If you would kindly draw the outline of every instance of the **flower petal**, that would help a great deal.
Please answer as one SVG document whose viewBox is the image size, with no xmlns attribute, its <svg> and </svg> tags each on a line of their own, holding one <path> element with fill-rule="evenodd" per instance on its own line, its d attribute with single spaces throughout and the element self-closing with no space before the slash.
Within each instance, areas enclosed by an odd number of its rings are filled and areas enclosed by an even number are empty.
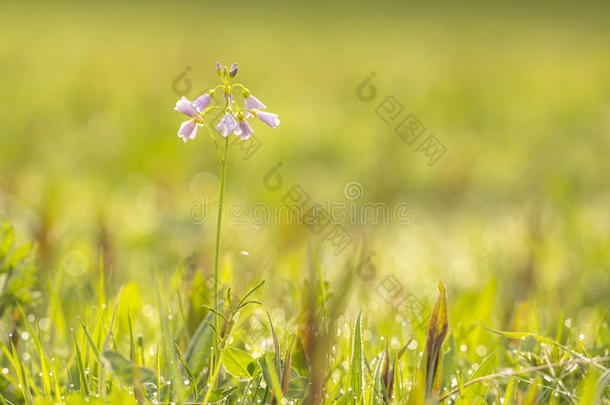
<svg viewBox="0 0 610 405">
<path fill-rule="evenodd" d="M 236 120 L 231 114 L 227 112 L 216 127 L 216 130 L 220 132 L 223 137 L 229 136 L 231 132 L 235 132 L 237 135 L 241 135 L 241 130 L 238 125 Z"/>
<path fill-rule="evenodd" d="M 183 138 L 183 141 L 186 143 L 188 139 L 192 139 L 195 138 L 197 131 L 197 125 L 193 119 L 192 119 L 182 123 L 179 129 L 178 134 L 179 137 Z"/>
<path fill-rule="evenodd" d="M 207 93 L 202 95 L 193 101 L 193 104 L 197 110 L 201 113 L 207 108 L 211 101 L 211 96 Z"/>
<path fill-rule="evenodd" d="M 253 132 L 252 128 L 246 120 L 240 120 L 238 125 L 241 130 L 241 139 L 243 140 L 247 140 Z"/>
<path fill-rule="evenodd" d="M 232 131 L 237 135 L 241 135 L 242 133 L 242 131 L 238 123 L 234 117 L 235 116 L 230 115 L 230 118 L 229 118 Z"/>
<path fill-rule="evenodd" d="M 278 115 L 273 113 L 259 111 L 255 111 L 255 116 L 269 126 L 274 129 L 280 124 L 280 121 Z"/>
<path fill-rule="evenodd" d="M 255 97 L 251 95 L 244 100 L 244 104 L 246 109 L 266 109 L 267 107 L 259 100 Z"/>
<path fill-rule="evenodd" d="M 183 96 L 181 99 L 176 102 L 175 110 L 184 114 L 188 116 L 193 117 L 198 114 L 191 102 Z"/>
</svg>

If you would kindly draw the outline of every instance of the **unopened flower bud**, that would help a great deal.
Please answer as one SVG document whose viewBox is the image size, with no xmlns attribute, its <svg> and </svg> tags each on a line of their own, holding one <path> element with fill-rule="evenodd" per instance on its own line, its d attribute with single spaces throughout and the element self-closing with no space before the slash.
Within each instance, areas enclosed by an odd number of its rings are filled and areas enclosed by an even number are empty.
<svg viewBox="0 0 610 405">
<path fill-rule="evenodd" d="M 230 73 L 230 77 L 235 77 L 236 74 L 238 69 L 237 63 L 233 63 L 230 68 L 229 75 Z"/>
</svg>

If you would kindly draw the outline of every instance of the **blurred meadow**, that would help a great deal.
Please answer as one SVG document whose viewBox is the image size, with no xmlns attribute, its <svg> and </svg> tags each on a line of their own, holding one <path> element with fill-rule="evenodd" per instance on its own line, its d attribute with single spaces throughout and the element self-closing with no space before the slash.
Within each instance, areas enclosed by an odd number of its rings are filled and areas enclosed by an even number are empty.
<svg viewBox="0 0 610 405">
<path fill-rule="evenodd" d="M 451 403 L 608 403 L 610 332 L 610 12 L 608 3 L 435 3 L 372 2 L 238 3 L 4 2 L 0 14 L 0 216 L 11 223 L 0 230 L 0 400 L 9 403 L 77 403 L 90 396 L 90 401 L 201 403 L 205 386 L 188 368 L 197 368 L 204 380 L 209 377 L 202 361 L 183 365 L 180 354 L 210 347 L 193 347 L 210 305 L 216 228 L 212 213 L 218 196 L 219 166 L 214 146 L 205 130 L 186 144 L 175 135 L 183 118 L 172 109 L 180 95 L 192 99 L 218 84 L 215 62 L 240 64 L 237 77 L 282 120 L 275 131 L 253 121 L 257 150 L 245 150 L 237 139 L 231 143 L 225 204 L 245 207 L 237 217 L 224 216 L 219 284 L 239 296 L 264 279 L 255 296 L 263 305 L 249 306 L 236 322 L 230 344 L 256 359 L 276 350 L 275 329 L 285 353 L 295 335 L 293 371 L 309 379 L 301 397 L 287 397 L 294 403 L 314 403 L 315 364 L 308 351 L 319 334 L 309 330 L 322 323 L 334 340 L 323 390 L 326 403 L 388 403 L 393 398 L 375 399 L 375 365 L 407 348 L 395 370 L 394 403 L 421 403 L 417 392 L 439 280 L 446 287 L 448 328 L 438 400 Z M 357 209 L 367 204 L 408 207 L 402 221 L 346 221 L 342 224 L 351 241 L 342 252 L 306 225 L 261 220 L 260 207 L 276 207 L 297 184 L 316 202 L 341 202 Z M 222 403 L 268 403 L 276 392 L 259 360 L 265 378 L 231 372 L 226 364 L 215 394 Z M 496 378 L 461 388 L 472 376 L 566 361 L 567 366 L 536 371 L 517 378 Z M 395 133 L 396 123 L 411 113 L 426 129 L 411 146 Z M 418 144 L 432 133 L 447 150 L 433 165 Z M 397 120 L 387 124 L 377 109 L 391 95 L 405 108 Z M 353 384 L 354 359 L 359 340 L 364 348 L 364 384 Z M 357 88 L 374 72 L 375 99 L 364 102 Z M 396 299 L 412 298 L 419 310 L 402 316 Z M 144 373 L 131 370 L 134 365 L 157 373 L 143 389 Z M 110 347 L 129 374 L 102 351 Z M 526 335 L 500 335 L 489 330 L 530 333 Z M 249 394 L 258 379 L 263 394 Z M 363 398 L 351 397 L 361 387 Z"/>
</svg>

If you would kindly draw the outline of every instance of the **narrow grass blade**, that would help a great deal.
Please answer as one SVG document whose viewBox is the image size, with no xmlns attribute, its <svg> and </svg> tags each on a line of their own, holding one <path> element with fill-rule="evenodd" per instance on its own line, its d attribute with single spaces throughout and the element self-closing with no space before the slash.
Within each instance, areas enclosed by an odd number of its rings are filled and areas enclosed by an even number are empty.
<svg viewBox="0 0 610 405">
<path fill-rule="evenodd" d="M 440 392 L 440 388 L 442 372 L 442 345 L 447 333 L 448 327 L 447 306 L 444 286 L 440 281 L 438 285 L 439 291 L 439 296 L 432 313 L 429 325 L 426 346 L 426 396 L 436 398 Z"/>
<path fill-rule="evenodd" d="M 86 396 L 90 396 L 89 387 L 87 381 L 87 374 L 85 373 L 85 369 L 83 361 L 77 339 L 75 334 L 73 334 L 74 345 L 77 357 L 77 364 L 79 372 L 81 390 Z"/>
<path fill-rule="evenodd" d="M 360 403 L 363 398 L 364 375 L 363 366 L 363 362 L 364 356 L 363 352 L 361 327 L 362 313 L 360 313 L 355 323 L 352 344 L 351 357 L 350 361 L 349 382 L 348 388 L 351 389 L 350 393 L 356 403 Z"/>
</svg>

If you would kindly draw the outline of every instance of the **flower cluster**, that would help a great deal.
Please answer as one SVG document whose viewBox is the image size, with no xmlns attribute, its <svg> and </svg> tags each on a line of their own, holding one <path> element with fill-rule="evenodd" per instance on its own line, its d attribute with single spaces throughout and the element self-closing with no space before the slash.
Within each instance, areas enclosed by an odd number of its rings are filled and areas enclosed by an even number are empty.
<svg viewBox="0 0 610 405">
<path fill-rule="evenodd" d="M 185 142 L 196 137 L 198 127 L 203 125 L 210 129 L 205 119 L 205 114 L 214 109 L 224 109 L 224 115 L 216 127 L 216 129 L 223 137 L 227 137 L 232 133 L 240 136 L 242 140 L 246 140 L 252 135 L 253 131 L 247 120 L 252 116 L 256 117 L 275 130 L 280 122 L 277 114 L 264 111 L 268 107 L 250 93 L 246 87 L 239 83 L 231 84 L 231 80 L 237 73 L 238 68 L 236 63 L 228 67 L 216 62 L 216 68 L 222 84 L 208 91 L 192 101 L 183 96 L 176 104 L 175 110 L 190 117 L 190 119 L 182 123 L 177 133 Z M 223 91 L 225 106 L 209 106 L 216 91 Z M 243 108 L 233 101 L 233 91 L 241 91 L 244 99 Z"/>
</svg>

